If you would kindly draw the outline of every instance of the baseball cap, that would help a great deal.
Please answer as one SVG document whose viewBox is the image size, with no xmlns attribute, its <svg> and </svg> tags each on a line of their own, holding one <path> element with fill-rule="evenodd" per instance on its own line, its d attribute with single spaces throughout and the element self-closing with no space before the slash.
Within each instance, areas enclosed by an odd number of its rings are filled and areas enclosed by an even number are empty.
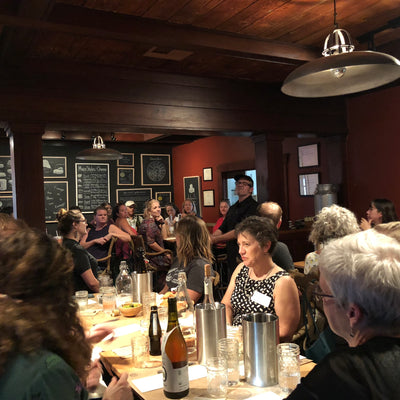
<svg viewBox="0 0 400 400">
<path fill-rule="evenodd" d="M 134 201 L 128 200 L 130 201 L 127 201 L 125 202 L 125 206 L 128 207 L 134 206 L 136 205 Z"/>
<path fill-rule="evenodd" d="M 254 182 L 252 178 L 249 176 L 242 174 L 238 174 L 240 175 L 236 175 L 234 178 L 236 182 L 240 180 L 243 180 L 248 181 L 252 188 L 254 186 Z"/>
</svg>

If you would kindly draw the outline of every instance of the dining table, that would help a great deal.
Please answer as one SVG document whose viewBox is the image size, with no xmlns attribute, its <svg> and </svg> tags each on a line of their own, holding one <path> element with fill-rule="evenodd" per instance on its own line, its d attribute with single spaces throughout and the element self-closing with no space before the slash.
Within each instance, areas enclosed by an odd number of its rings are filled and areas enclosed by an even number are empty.
<svg viewBox="0 0 400 400">
<path fill-rule="evenodd" d="M 101 342 L 94 345 L 93 353 L 99 357 L 108 373 L 119 377 L 122 373 L 127 372 L 129 384 L 135 393 L 135 398 L 146 400 L 154 400 L 164 398 L 163 387 L 161 356 L 148 356 L 143 368 L 136 368 L 132 361 L 131 340 L 134 335 L 148 335 L 148 325 L 141 313 L 134 317 L 115 316 L 104 313 L 100 304 L 95 300 L 99 297 L 95 295 L 94 299 L 90 299 L 87 308 L 79 313 L 84 329 L 89 329 L 98 324 L 109 324 L 114 330 L 112 337 L 107 337 Z M 287 396 L 277 385 L 266 387 L 260 387 L 252 386 L 244 380 L 244 367 L 241 363 L 241 381 L 236 385 L 228 388 L 227 399 L 242 400 L 247 399 L 256 400 L 260 399 L 273 400 L 283 399 Z M 207 391 L 207 376 L 205 366 L 197 364 L 197 354 L 190 354 L 189 359 L 189 394 L 184 398 L 196 400 L 202 399 L 206 400 L 210 397 Z M 300 358 L 300 372 L 302 377 L 307 375 L 315 365 L 310 359 Z M 166 316 L 163 316 L 160 321 L 162 329 L 166 329 Z"/>
</svg>

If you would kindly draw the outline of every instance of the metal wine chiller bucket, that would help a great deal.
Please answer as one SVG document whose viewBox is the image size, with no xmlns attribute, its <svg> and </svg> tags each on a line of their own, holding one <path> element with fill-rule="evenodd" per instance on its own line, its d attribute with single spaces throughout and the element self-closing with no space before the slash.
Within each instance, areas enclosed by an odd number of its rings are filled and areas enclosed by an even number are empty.
<svg viewBox="0 0 400 400">
<path fill-rule="evenodd" d="M 196 322 L 197 349 L 198 363 L 201 364 L 205 364 L 210 357 L 217 357 L 217 346 L 218 340 L 227 336 L 225 305 L 217 302 L 215 304 L 215 309 L 209 309 L 210 305 L 208 304 L 197 304 L 195 308 Z"/>
<path fill-rule="evenodd" d="M 149 271 L 145 273 L 140 273 L 134 272 L 131 274 L 132 278 L 133 294 L 133 301 L 135 302 L 142 303 L 142 297 L 143 293 L 149 292 L 153 292 L 153 271 Z"/>
<path fill-rule="evenodd" d="M 250 313 L 244 315 L 242 322 L 243 331 L 244 361 L 246 381 L 252 385 L 262 387 L 274 385 L 278 384 L 277 355 L 277 348 L 279 333 L 278 317 L 276 315 L 264 313 Z"/>
</svg>

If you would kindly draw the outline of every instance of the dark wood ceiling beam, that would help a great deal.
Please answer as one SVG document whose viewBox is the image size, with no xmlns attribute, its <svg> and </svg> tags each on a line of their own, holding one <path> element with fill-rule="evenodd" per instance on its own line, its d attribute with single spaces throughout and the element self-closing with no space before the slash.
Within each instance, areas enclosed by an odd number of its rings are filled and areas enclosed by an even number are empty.
<svg viewBox="0 0 400 400">
<path fill-rule="evenodd" d="M 112 40 L 118 40 L 132 42 L 146 43 L 152 46 L 162 46 L 189 50 L 204 49 L 231 55 L 247 56 L 254 58 L 267 60 L 271 58 L 275 61 L 281 59 L 299 61 L 308 61 L 319 56 L 317 51 L 311 48 L 282 42 L 258 39 L 253 37 L 212 31 L 146 19 L 71 6 L 57 4 L 47 21 L 37 20 L 31 18 L 0 15 L 0 24 L 8 26 L 29 29 L 97 37 Z"/>
</svg>

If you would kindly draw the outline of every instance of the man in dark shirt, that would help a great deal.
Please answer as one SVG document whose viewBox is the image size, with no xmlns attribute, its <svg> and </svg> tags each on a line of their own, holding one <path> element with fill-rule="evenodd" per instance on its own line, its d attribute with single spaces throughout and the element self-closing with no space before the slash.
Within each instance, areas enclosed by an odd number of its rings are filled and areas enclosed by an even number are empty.
<svg viewBox="0 0 400 400">
<path fill-rule="evenodd" d="M 258 203 L 252 198 L 253 186 L 254 183 L 252 177 L 245 175 L 235 175 L 236 187 L 236 192 L 240 200 L 230 207 L 225 219 L 219 229 L 215 231 L 212 237 L 212 242 L 215 243 L 226 241 L 227 245 L 228 276 L 229 278 L 238 264 L 237 259 L 238 255 L 238 247 L 235 232 L 235 228 L 237 224 L 249 216 L 257 214 L 257 209 Z"/>
<path fill-rule="evenodd" d="M 293 260 L 288 248 L 286 244 L 282 242 L 278 241 L 274 250 L 272 254 L 272 259 L 275 264 L 287 271 L 288 271 L 294 268 L 293 264 Z M 272 202 L 264 202 L 258 206 L 258 214 L 262 217 L 266 217 L 271 219 L 279 231 L 282 221 L 282 210 L 278 203 Z"/>
</svg>

